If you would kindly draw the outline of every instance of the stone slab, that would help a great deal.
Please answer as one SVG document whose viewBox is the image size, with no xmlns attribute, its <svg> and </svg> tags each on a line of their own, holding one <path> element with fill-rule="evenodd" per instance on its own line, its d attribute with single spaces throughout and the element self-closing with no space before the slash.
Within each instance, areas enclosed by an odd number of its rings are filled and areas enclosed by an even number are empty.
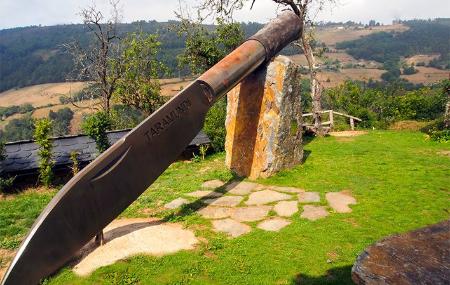
<svg viewBox="0 0 450 285">
<path fill-rule="evenodd" d="M 137 254 L 148 254 L 158 256 L 172 254 L 181 250 L 191 250 L 199 242 L 192 231 L 185 229 L 180 224 L 164 223 L 147 219 L 120 219 L 113 222 L 105 228 L 104 233 L 105 242 L 103 246 L 95 247 L 93 241 L 83 249 L 82 257 L 72 270 L 78 275 L 85 276 L 101 267 L 109 265 Z"/>
<path fill-rule="evenodd" d="M 328 203 L 333 210 L 338 213 L 348 213 L 352 212 L 352 209 L 348 206 L 356 204 L 356 199 L 349 194 L 348 194 L 344 192 L 329 192 L 331 193 L 326 193 L 326 199 Z"/>
<path fill-rule="evenodd" d="M 259 186 L 260 185 L 255 183 L 243 181 L 241 182 L 235 182 L 231 184 L 226 187 L 226 191 L 231 194 L 236 195 L 247 195 L 252 192 L 255 188 Z"/>
<path fill-rule="evenodd" d="M 266 204 L 283 200 L 289 200 L 293 197 L 292 196 L 287 194 L 281 193 L 271 190 L 262 190 L 264 191 L 260 191 L 254 192 L 249 195 L 249 199 L 244 203 L 247 205 L 262 205 Z"/>
<path fill-rule="evenodd" d="M 231 236 L 232 237 L 237 237 L 245 234 L 250 232 L 251 231 L 251 227 L 247 225 L 234 220 L 227 218 L 229 219 L 218 220 L 214 220 L 212 223 L 214 230 L 219 232 L 223 232 Z"/>
<path fill-rule="evenodd" d="M 306 205 L 304 206 L 303 207 L 303 211 L 301 215 L 301 217 L 309 220 L 314 221 L 325 217 L 329 215 L 329 214 L 325 207 L 321 206 L 318 206 Z"/>
<path fill-rule="evenodd" d="M 273 231 L 277 232 L 288 225 L 292 223 L 291 222 L 285 219 L 281 218 L 273 218 L 268 220 L 266 220 L 261 222 L 256 226 L 260 229 L 267 231 Z"/>
<path fill-rule="evenodd" d="M 275 205 L 273 210 L 277 213 L 277 215 L 284 217 L 290 217 L 296 213 L 297 211 L 298 213 L 298 202 L 296 201 L 281 201 Z"/>
<path fill-rule="evenodd" d="M 246 207 L 241 207 L 235 208 L 231 215 L 231 218 L 237 221 L 242 222 L 249 222 L 258 221 L 264 219 L 269 213 L 269 211 L 273 208 L 270 206 L 250 206 Z"/>
<path fill-rule="evenodd" d="M 207 219 L 221 219 L 229 217 L 233 212 L 233 208 L 225 207 L 224 207 L 207 206 L 207 207 L 200 209 L 198 212 L 201 216 Z"/>
<path fill-rule="evenodd" d="M 320 202 L 320 196 L 318 192 L 306 192 L 298 194 L 298 199 L 300 203 L 315 203 Z"/>
<path fill-rule="evenodd" d="M 202 184 L 202 188 L 213 188 L 213 189 L 221 187 L 226 184 L 223 181 L 219 180 L 215 179 L 217 180 L 212 180 L 206 181 Z"/>
<path fill-rule="evenodd" d="M 234 207 L 238 205 L 244 198 L 245 197 L 237 196 L 225 196 L 215 199 L 207 199 L 203 202 L 212 206 L 232 207 Z"/>
<path fill-rule="evenodd" d="M 359 255 L 352 269 L 352 279 L 357 285 L 369 284 L 450 284 L 450 221 L 449 220 L 400 235 L 395 235 L 384 239 L 370 246 Z"/>
<path fill-rule="evenodd" d="M 224 195 L 223 194 L 223 193 L 213 191 L 203 190 L 199 190 L 197 191 L 196 191 L 185 194 L 187 196 L 197 198 L 216 198 Z"/>
<path fill-rule="evenodd" d="M 292 187 L 278 186 L 269 186 L 269 188 L 268 189 L 280 192 L 291 193 L 300 193 L 307 192 L 304 189 Z"/>
<path fill-rule="evenodd" d="M 178 198 L 164 205 L 164 208 L 169 209 L 175 209 L 180 207 L 185 204 L 188 204 L 189 202 L 189 201 L 183 198 Z"/>
</svg>

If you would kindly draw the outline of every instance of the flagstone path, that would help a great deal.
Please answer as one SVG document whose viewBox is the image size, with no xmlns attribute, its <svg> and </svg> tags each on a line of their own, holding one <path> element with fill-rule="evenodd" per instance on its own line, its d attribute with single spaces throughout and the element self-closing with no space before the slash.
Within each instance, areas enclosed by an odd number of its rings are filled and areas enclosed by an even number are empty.
<svg viewBox="0 0 450 285">
<path fill-rule="evenodd" d="M 326 218 L 330 214 L 330 210 L 336 213 L 348 213 L 353 210 L 348 206 L 356 204 L 356 199 L 347 191 L 325 193 L 325 201 L 321 202 L 321 198 L 318 192 L 309 192 L 304 189 L 289 187 L 271 186 L 248 182 L 234 182 L 227 184 L 219 180 L 213 180 L 203 183 L 201 189 L 183 195 L 164 205 L 165 208 L 172 211 L 195 204 L 195 208 L 200 216 L 211 221 L 211 225 L 214 231 L 224 233 L 232 239 L 249 233 L 256 228 L 260 230 L 271 232 L 277 232 L 288 226 L 296 219 L 303 219 L 314 221 Z M 179 251 L 193 249 L 200 241 L 195 236 L 193 231 L 186 229 L 180 224 L 164 222 L 156 219 L 121 219 L 113 221 L 104 231 L 106 243 L 98 248 L 92 241 L 80 252 L 80 258 L 73 269 L 77 275 L 88 275 L 99 267 L 111 264 L 121 259 L 137 254 L 165 255 Z"/>
<path fill-rule="evenodd" d="M 226 184 L 219 180 L 213 180 L 202 183 L 202 189 L 183 195 L 186 197 L 198 199 L 190 202 L 202 202 L 204 206 L 196 211 L 203 217 L 210 220 L 214 231 L 223 232 L 232 237 L 237 237 L 248 233 L 252 230 L 252 226 L 246 223 L 257 222 L 256 228 L 267 231 L 278 231 L 290 224 L 296 213 L 300 212 L 300 218 L 314 221 L 325 218 L 330 214 L 330 210 L 336 213 L 348 213 L 353 210 L 348 206 L 356 204 L 356 199 L 347 191 L 326 193 L 324 198 L 329 206 L 323 206 L 319 192 L 311 192 L 299 188 L 264 185 L 245 181 Z M 168 209 L 174 209 L 174 204 L 180 206 L 187 204 L 186 199 L 180 197 L 164 205 Z"/>
</svg>

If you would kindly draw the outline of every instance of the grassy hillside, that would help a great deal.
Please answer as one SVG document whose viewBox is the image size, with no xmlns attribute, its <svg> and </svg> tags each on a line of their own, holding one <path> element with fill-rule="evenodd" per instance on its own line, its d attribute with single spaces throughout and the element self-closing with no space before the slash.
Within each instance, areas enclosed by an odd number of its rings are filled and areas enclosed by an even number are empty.
<svg viewBox="0 0 450 285">
<path fill-rule="evenodd" d="M 407 231 L 448 219 L 448 170 L 450 166 L 450 146 L 427 141 L 422 133 L 406 132 L 375 131 L 359 137 L 347 138 L 328 137 L 314 140 L 304 147 L 308 156 L 304 164 L 270 178 L 257 181 L 262 184 L 297 187 L 321 193 L 322 201 L 324 193 L 345 190 L 350 191 L 359 204 L 352 206 L 353 212 L 348 214 L 332 214 L 325 219 L 314 221 L 302 220 L 298 213 L 293 216 L 291 224 L 276 234 L 255 229 L 250 233 L 235 239 L 227 239 L 224 235 L 213 232 L 209 221 L 202 218 L 196 213 L 187 209 L 179 217 L 171 211 L 162 210 L 161 205 L 199 188 L 202 182 L 210 179 L 233 180 L 233 176 L 224 166 L 224 154 L 215 155 L 197 163 L 176 162 L 134 203 L 123 213 L 121 217 L 158 217 L 181 223 L 187 228 L 194 230 L 197 236 L 203 238 L 203 242 L 193 251 L 185 251 L 164 257 L 138 256 L 98 269 L 90 276 L 83 278 L 78 277 L 67 267 L 45 284 L 321 284 L 353 284 L 350 279 L 350 270 L 358 254 L 370 244 L 386 236 Z M 0 198 L 0 271 L 4 269 L 35 218 L 56 191 L 29 190 L 21 194 Z"/>
</svg>

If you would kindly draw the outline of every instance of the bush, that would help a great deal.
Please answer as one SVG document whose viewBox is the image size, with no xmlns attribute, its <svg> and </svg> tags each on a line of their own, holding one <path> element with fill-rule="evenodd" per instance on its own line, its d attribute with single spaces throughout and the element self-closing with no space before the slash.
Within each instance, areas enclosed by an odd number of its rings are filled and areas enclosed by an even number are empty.
<svg viewBox="0 0 450 285">
<path fill-rule="evenodd" d="M 207 134 L 211 141 L 211 144 L 214 150 L 218 152 L 224 150 L 225 142 L 226 131 L 225 127 L 226 111 L 227 102 L 226 104 L 226 96 L 217 102 L 209 111 L 207 114 L 203 130 Z"/>
<path fill-rule="evenodd" d="M 52 159 L 52 152 L 53 144 L 50 139 L 50 135 L 52 132 L 52 122 L 48 119 L 42 119 L 36 121 L 35 127 L 34 138 L 39 146 L 38 154 L 40 158 L 39 163 L 39 179 L 41 183 L 47 187 L 51 185 L 53 178 L 53 173 L 52 169 L 55 163 Z"/>
<path fill-rule="evenodd" d="M 443 118 L 441 118 L 437 120 L 428 125 L 421 129 L 421 131 L 429 135 L 431 140 L 441 142 L 450 142 L 450 127 L 446 126 L 445 122 Z"/>
<path fill-rule="evenodd" d="M 87 136 L 91 137 L 95 141 L 97 150 L 101 153 L 108 149 L 110 145 L 107 135 L 107 132 L 110 128 L 112 126 L 110 117 L 107 113 L 103 112 L 98 112 L 94 114 L 87 117 L 84 121 L 82 125 L 82 129 Z"/>
<path fill-rule="evenodd" d="M 12 185 L 14 181 L 14 177 L 8 177 L 0 176 L 0 193 L 3 192 L 7 191 Z M 7 158 L 6 157 L 6 156 L 3 142 L 0 141 L 0 163 Z M 1 170 L 0 173 L 1 175 Z"/>
<path fill-rule="evenodd" d="M 3 136 L 5 141 L 10 141 L 29 140 L 33 138 L 34 126 L 34 121 L 29 114 L 24 117 L 19 119 L 14 119 L 9 122 L 5 127 Z"/>
<path fill-rule="evenodd" d="M 410 75 L 418 73 L 418 70 L 416 69 L 415 68 L 412 64 L 411 66 L 404 67 L 403 70 L 403 74 L 406 75 Z"/>
<path fill-rule="evenodd" d="M 63 136 L 69 134 L 70 130 L 70 124 L 73 118 L 74 113 L 70 108 L 66 107 L 64 108 L 59 110 L 55 112 L 51 110 L 49 113 L 49 117 L 52 121 L 53 127 L 53 131 L 52 135 L 55 136 Z"/>
</svg>

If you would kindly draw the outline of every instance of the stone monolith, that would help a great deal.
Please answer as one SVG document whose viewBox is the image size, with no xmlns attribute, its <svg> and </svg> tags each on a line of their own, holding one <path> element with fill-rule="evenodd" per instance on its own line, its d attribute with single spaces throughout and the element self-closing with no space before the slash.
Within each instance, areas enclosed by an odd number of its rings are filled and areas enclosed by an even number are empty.
<svg viewBox="0 0 450 285">
<path fill-rule="evenodd" d="M 301 162 L 303 157 L 302 138 L 302 116 L 301 105 L 300 72 L 299 67 L 288 58 L 284 56 L 278 56 L 267 66 L 261 68 L 251 74 L 240 84 L 228 93 L 226 127 L 227 133 L 225 146 L 226 150 L 226 165 L 239 175 L 255 179 L 261 177 L 268 177 L 283 169 L 290 168 Z"/>
</svg>

